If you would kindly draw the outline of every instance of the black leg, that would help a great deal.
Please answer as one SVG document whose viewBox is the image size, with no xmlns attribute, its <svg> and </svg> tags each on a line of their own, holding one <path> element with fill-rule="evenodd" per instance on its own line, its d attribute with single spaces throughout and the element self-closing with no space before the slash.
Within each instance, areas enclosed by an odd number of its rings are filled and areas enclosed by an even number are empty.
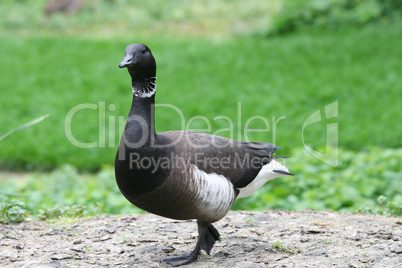
<svg viewBox="0 0 402 268">
<path fill-rule="evenodd" d="M 208 227 L 211 225 L 208 223 L 197 221 L 199 234 L 198 239 L 196 245 L 194 249 L 191 253 L 188 253 L 181 256 L 174 256 L 163 259 L 163 261 L 175 267 L 191 263 L 198 259 L 200 252 L 202 246 L 204 249 L 204 240 L 206 235 L 208 231 Z"/>
<path fill-rule="evenodd" d="M 209 224 L 207 233 L 206 234 L 202 244 L 201 249 L 205 250 L 208 255 L 210 255 L 210 252 L 214 245 L 217 240 L 220 240 L 220 235 L 218 231 L 216 230 L 212 224 Z"/>
</svg>

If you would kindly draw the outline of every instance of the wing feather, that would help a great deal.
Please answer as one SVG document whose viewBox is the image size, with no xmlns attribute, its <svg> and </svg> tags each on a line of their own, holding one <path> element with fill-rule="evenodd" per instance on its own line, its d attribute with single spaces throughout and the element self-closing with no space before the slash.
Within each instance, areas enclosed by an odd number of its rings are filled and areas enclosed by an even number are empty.
<svg viewBox="0 0 402 268">
<path fill-rule="evenodd" d="M 272 154 L 280 148 L 271 143 L 257 142 L 247 142 L 230 139 L 224 137 L 197 132 L 185 131 L 171 131 L 158 133 L 158 137 L 165 140 L 169 140 L 174 146 L 174 154 L 185 159 L 207 173 L 213 173 L 225 176 L 237 188 L 241 188 L 246 186 L 255 179 L 257 175 L 263 166 L 271 162 L 273 158 Z"/>
</svg>

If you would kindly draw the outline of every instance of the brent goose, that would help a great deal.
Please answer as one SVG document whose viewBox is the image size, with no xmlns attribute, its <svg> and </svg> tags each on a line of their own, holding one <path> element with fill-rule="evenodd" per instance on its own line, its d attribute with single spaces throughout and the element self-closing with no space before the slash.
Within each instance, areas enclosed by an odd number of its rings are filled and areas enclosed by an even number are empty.
<svg viewBox="0 0 402 268">
<path fill-rule="evenodd" d="M 151 213 L 173 219 L 180 220 L 197 219 L 199 236 L 195 248 L 191 253 L 180 256 L 172 256 L 164 259 L 163 261 L 174 266 L 178 266 L 190 263 L 197 259 L 202 248 L 209 254 L 215 242 L 220 236 L 218 232 L 211 224 L 223 218 L 228 212 L 236 199 L 248 196 L 256 191 L 268 181 L 277 177 L 288 175 L 292 175 L 287 168 L 275 161 L 272 154 L 280 148 L 270 143 L 258 142 L 245 142 L 203 133 L 187 131 L 170 131 L 156 134 L 154 127 L 154 103 L 156 87 L 156 65 L 155 60 L 150 50 L 146 45 L 137 43 L 127 46 L 124 57 L 119 65 L 120 69 L 126 66 L 132 79 L 133 100 L 115 161 L 115 173 L 118 186 L 123 195 L 134 205 Z"/>
</svg>

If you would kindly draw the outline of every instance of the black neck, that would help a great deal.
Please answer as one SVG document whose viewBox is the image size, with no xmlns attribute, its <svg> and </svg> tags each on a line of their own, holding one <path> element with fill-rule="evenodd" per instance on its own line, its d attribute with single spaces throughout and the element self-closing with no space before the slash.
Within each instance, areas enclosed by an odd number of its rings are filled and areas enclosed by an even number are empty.
<svg viewBox="0 0 402 268">
<path fill-rule="evenodd" d="M 140 148 L 146 146 L 151 146 L 155 144 L 156 132 L 155 134 L 154 104 L 155 94 L 147 98 L 142 98 L 134 95 L 131 108 L 129 114 L 125 128 L 125 134 L 124 139 L 128 142 L 127 146 L 135 148 Z"/>
<path fill-rule="evenodd" d="M 166 160 L 171 154 L 172 148 L 161 148 L 158 146 L 159 142 L 158 137 L 155 132 L 154 123 L 154 102 L 155 96 L 144 98 L 138 97 L 134 95 L 132 105 L 126 124 L 121 142 L 117 154 L 115 163 L 116 177 L 117 182 L 123 194 L 130 200 L 128 196 L 144 193 L 150 191 L 161 184 L 170 173 L 170 167 L 162 166 L 160 160 Z"/>
</svg>

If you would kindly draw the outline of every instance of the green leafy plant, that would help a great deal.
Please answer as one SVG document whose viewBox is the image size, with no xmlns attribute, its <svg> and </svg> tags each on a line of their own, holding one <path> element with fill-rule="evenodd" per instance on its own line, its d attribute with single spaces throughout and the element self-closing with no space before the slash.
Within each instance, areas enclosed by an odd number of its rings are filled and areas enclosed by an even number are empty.
<svg viewBox="0 0 402 268">
<path fill-rule="evenodd" d="M 392 19 L 400 19 L 400 14 L 402 11 L 402 0 L 362 0 L 358 1 L 352 0 L 285 0 L 283 4 L 282 9 L 274 18 L 268 33 L 270 35 L 284 34 L 289 33 L 301 28 L 338 28 L 343 26 L 364 25 L 370 22 L 384 19 L 388 21 Z"/>
<path fill-rule="evenodd" d="M 55 207 L 44 209 L 40 209 L 38 214 L 38 218 L 42 220 L 54 219 L 59 218 L 75 218 L 84 216 L 86 213 L 86 206 L 79 204 L 71 206 L 67 206 L 59 204 L 58 204 L 54 206 Z"/>
<path fill-rule="evenodd" d="M 297 249 L 292 249 L 284 246 L 282 242 L 278 240 L 273 245 L 272 243 L 271 247 L 274 252 L 276 251 L 279 251 L 290 254 L 296 254 L 301 252 L 301 250 Z"/>
<path fill-rule="evenodd" d="M 393 149 L 373 148 L 369 150 L 357 152 L 349 150 L 339 149 L 340 164 L 337 168 L 326 164 L 306 153 L 303 149 L 299 148 L 292 151 L 285 164 L 295 176 L 278 178 L 269 182 L 250 197 L 238 199 L 233 206 L 233 210 L 259 210 L 274 209 L 297 210 L 309 209 L 354 212 L 360 208 L 376 206 L 378 196 L 383 195 L 387 197 L 387 201 L 382 201 L 381 205 L 385 211 L 392 211 L 393 215 L 399 214 L 397 204 L 402 204 L 402 196 L 400 192 L 402 185 L 402 149 Z M 142 211 L 129 203 L 120 192 L 115 181 L 113 168 L 107 167 L 96 173 L 81 173 L 74 167 L 65 165 L 49 173 L 36 173 L 25 176 L 16 180 L 12 178 L 2 178 L 1 183 L 0 197 L 13 197 L 24 201 L 33 215 L 37 215 L 42 207 L 50 208 L 58 204 L 63 204 L 70 207 L 77 204 L 82 204 L 86 206 L 86 215 L 115 214 L 124 214 L 141 213 Z M 333 157 L 331 149 L 327 149 L 327 157 Z"/>
<path fill-rule="evenodd" d="M 0 223 L 6 224 L 11 223 L 17 223 L 22 222 L 26 220 L 30 214 L 30 213 L 26 208 L 26 204 L 23 202 L 19 200 L 5 198 L 0 204 Z"/>
<path fill-rule="evenodd" d="M 361 208 L 356 210 L 356 212 L 360 213 L 377 214 L 377 215 L 392 216 L 398 217 L 402 215 L 402 206 L 394 202 L 386 202 L 386 197 L 382 195 L 380 195 L 377 200 L 378 204 L 378 206 L 369 208 Z"/>
<path fill-rule="evenodd" d="M 400 190 L 402 186 L 402 149 L 394 149 L 372 148 L 368 150 L 359 152 L 341 149 L 338 156 L 341 165 L 334 167 L 326 164 L 306 153 L 303 149 L 299 148 L 291 152 L 291 158 L 287 159 L 285 164 L 296 176 L 278 178 L 269 182 L 250 197 L 237 200 L 234 205 L 234 209 L 242 210 L 259 209 L 257 210 L 274 209 L 299 210 L 306 209 L 343 211 L 353 212 L 362 207 L 371 207 L 376 205 L 378 196 L 382 195 L 387 196 L 389 203 L 383 202 L 382 207 L 392 211 L 397 211 L 397 204 L 402 204 L 402 195 Z M 327 148 L 326 158 L 334 157 L 331 149 Z"/>
<path fill-rule="evenodd" d="M 27 209 L 31 211 L 33 215 L 41 214 L 43 218 L 51 218 L 58 217 L 62 214 L 67 217 L 70 215 L 61 212 L 69 209 L 63 207 L 73 207 L 74 205 L 81 204 L 85 206 L 85 213 L 82 215 L 97 216 L 103 213 L 114 214 L 125 214 L 140 213 L 141 210 L 131 205 L 120 192 L 115 181 L 114 174 L 114 170 L 106 167 L 102 170 L 93 174 L 79 174 L 77 168 L 67 165 L 48 173 L 37 173 L 28 175 L 17 180 L 10 178 L 5 178 L 1 180 L 2 188 L 0 192 L 0 198 L 3 196 L 18 196 L 27 203 Z"/>
<path fill-rule="evenodd" d="M 104 204 L 100 202 L 96 202 L 94 205 L 94 210 L 96 214 L 97 215 L 101 215 L 108 212 L 108 210 L 106 208 L 105 204 Z"/>
<path fill-rule="evenodd" d="M 282 248 L 283 248 L 283 243 L 278 240 L 278 242 L 277 240 L 274 244 L 273 243 L 271 247 L 274 251 L 279 250 Z"/>
</svg>

